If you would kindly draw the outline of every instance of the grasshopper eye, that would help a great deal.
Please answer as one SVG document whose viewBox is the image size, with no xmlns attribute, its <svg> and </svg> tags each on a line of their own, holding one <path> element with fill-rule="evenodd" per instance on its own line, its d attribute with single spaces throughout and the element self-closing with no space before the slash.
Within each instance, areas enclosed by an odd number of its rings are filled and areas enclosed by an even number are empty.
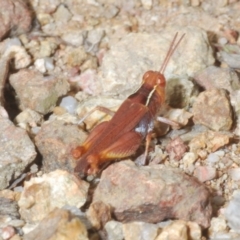
<svg viewBox="0 0 240 240">
<path fill-rule="evenodd" d="M 149 77 L 150 73 L 150 71 L 147 71 L 143 76 L 143 80 L 147 79 Z"/>
<path fill-rule="evenodd" d="M 166 82 L 165 78 L 162 74 L 158 76 L 158 80 L 157 80 L 159 85 L 163 87 L 165 87 L 166 83 Z"/>
</svg>

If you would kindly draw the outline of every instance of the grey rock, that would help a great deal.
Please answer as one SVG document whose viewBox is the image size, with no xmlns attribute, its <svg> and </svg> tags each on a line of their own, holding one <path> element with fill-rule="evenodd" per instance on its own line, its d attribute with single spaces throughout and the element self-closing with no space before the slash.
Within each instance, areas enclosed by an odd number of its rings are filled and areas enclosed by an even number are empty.
<svg viewBox="0 0 240 240">
<path fill-rule="evenodd" d="M 80 130 L 77 125 L 68 124 L 61 121 L 56 120 L 56 121 L 46 123 L 42 125 L 41 129 L 38 133 L 35 138 L 36 145 L 39 151 L 43 157 L 43 168 L 44 172 L 49 172 L 58 169 L 63 169 L 72 172 L 74 167 L 76 166 L 76 160 L 71 157 L 71 151 L 83 142 L 86 137 L 86 133 Z"/>
<path fill-rule="evenodd" d="M 29 164 L 33 162 L 36 156 L 35 146 L 30 139 L 25 130 L 14 126 L 11 121 L 5 118 L 0 118 L 0 133 L 1 131 L 0 140 L 1 143 L 0 146 L 0 189 L 3 189 L 7 187 L 11 181 L 17 178 L 22 174 L 25 169 Z"/>
<path fill-rule="evenodd" d="M 62 77 L 55 77 L 53 76 L 45 77 L 39 72 L 27 69 L 24 69 L 10 76 L 10 84 L 12 85 L 16 92 L 20 102 L 20 108 L 23 110 L 29 108 L 40 113 L 45 114 L 53 110 L 56 105 L 58 98 L 63 95 L 67 93 L 69 89 L 69 85 L 66 79 Z"/>
<path fill-rule="evenodd" d="M 123 225 L 122 223 L 117 221 L 112 220 L 108 222 L 107 222 L 104 227 L 105 232 L 106 230 L 107 235 L 107 239 L 110 240 L 122 240 L 124 239 L 123 230 Z"/>
<path fill-rule="evenodd" d="M 6 198 L 2 197 L 0 197 L 0 198 L 0 216 L 4 215 L 9 216 L 13 219 L 16 219 L 20 217 L 18 210 L 18 206 L 16 201 Z"/>
<path fill-rule="evenodd" d="M 49 239 L 53 240 L 57 240 L 61 239 L 66 240 L 71 240 L 75 239 L 88 240 L 87 231 L 83 223 L 76 217 L 66 210 L 56 208 L 56 209 L 52 211 L 49 215 L 45 217 L 35 229 L 24 236 L 23 240 L 45 240 Z"/>
</svg>

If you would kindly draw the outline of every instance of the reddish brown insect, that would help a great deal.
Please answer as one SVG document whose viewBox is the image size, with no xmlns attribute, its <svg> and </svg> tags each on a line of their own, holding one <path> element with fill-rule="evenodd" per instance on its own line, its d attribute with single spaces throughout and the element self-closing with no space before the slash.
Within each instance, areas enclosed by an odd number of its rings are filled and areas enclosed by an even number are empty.
<svg viewBox="0 0 240 240">
<path fill-rule="evenodd" d="M 125 100 L 121 105 L 110 121 L 106 121 L 101 123 L 94 128 L 84 143 L 72 151 L 72 155 L 78 161 L 74 171 L 81 175 L 98 173 L 99 166 L 108 161 L 126 158 L 134 154 L 141 144 L 142 140 L 146 138 L 146 147 L 145 156 L 147 152 L 153 128 L 153 122 L 165 100 L 165 87 L 166 81 L 163 74 L 170 58 L 181 41 L 184 36 L 183 34 L 176 44 L 177 34 L 176 33 L 168 51 L 164 61 L 159 71 L 148 71 L 144 74 L 142 83 L 139 89 Z"/>
</svg>

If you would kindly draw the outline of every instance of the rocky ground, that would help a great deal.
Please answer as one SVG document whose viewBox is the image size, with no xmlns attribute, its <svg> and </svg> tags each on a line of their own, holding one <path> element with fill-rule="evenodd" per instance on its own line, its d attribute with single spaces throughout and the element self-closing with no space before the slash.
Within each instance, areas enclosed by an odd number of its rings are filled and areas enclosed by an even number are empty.
<svg viewBox="0 0 240 240">
<path fill-rule="evenodd" d="M 232 0 L 191 0 L 187 1 L 127 0 L 42 0 L 0 0 L 0 142 L 0 239 L 25 240 L 69 239 L 138 240 L 169 240 L 240 239 L 240 142 L 240 84 L 239 80 L 240 58 L 239 18 L 240 2 Z M 166 99 L 161 108 L 161 115 L 180 123 L 180 127 L 173 129 L 167 125 L 156 122 L 155 129 L 146 166 L 143 162 L 143 146 L 133 158 L 109 164 L 100 174 L 81 179 L 72 172 L 77 163 L 71 153 L 74 148 L 82 144 L 93 127 L 111 117 L 99 111 L 94 112 L 82 124 L 78 122 L 94 107 L 101 105 L 115 111 L 123 100 L 140 86 L 143 74 L 148 70 L 159 70 L 176 31 L 179 36 L 185 35 L 170 61 L 164 73 L 167 80 Z"/>
</svg>

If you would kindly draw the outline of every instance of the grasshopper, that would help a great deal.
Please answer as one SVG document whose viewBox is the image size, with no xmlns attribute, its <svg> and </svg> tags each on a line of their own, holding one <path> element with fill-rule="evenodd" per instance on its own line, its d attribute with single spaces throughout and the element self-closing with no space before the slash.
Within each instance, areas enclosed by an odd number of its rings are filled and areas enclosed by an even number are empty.
<svg viewBox="0 0 240 240">
<path fill-rule="evenodd" d="M 118 159 L 123 159 L 132 156 L 140 146 L 143 140 L 146 139 L 145 158 L 147 155 L 148 149 L 151 138 L 151 134 L 153 130 L 153 125 L 159 111 L 165 101 L 165 89 L 166 81 L 163 74 L 172 55 L 184 36 L 183 34 L 177 42 L 177 37 L 178 33 L 176 33 L 170 45 L 168 52 L 159 71 L 147 71 L 143 76 L 142 83 L 138 90 L 131 95 L 123 102 L 110 121 L 106 121 L 99 124 L 92 130 L 83 144 L 72 151 L 72 155 L 77 161 L 74 171 L 83 176 L 91 174 L 95 174 L 99 171 L 99 167 L 106 162 Z M 166 123 L 171 124 L 171 121 L 160 117 L 159 120 Z"/>
</svg>

